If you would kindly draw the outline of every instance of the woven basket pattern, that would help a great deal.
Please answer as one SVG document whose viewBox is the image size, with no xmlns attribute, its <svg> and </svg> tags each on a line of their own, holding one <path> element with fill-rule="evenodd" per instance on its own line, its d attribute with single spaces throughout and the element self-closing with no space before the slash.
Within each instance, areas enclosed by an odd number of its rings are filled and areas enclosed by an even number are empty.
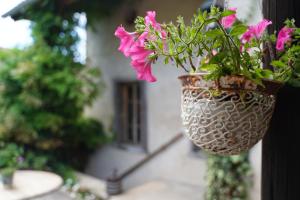
<svg viewBox="0 0 300 200">
<path fill-rule="evenodd" d="M 239 154 L 250 149 L 252 147 L 261 139 L 262 139 L 268 128 L 268 126 L 272 116 L 275 104 L 275 95 L 264 93 L 253 90 L 244 90 L 246 91 L 234 90 L 230 91 L 226 90 L 216 90 L 209 88 L 196 87 L 190 88 L 184 87 L 182 91 L 182 111 L 181 115 L 183 122 L 184 130 L 189 139 L 193 141 L 198 146 L 211 153 L 221 155 L 232 155 Z"/>
</svg>

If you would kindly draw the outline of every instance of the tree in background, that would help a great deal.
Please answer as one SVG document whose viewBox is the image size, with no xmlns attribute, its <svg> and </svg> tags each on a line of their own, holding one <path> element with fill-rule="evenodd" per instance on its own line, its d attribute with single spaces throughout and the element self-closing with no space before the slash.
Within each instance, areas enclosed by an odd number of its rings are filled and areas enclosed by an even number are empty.
<svg viewBox="0 0 300 200">
<path fill-rule="evenodd" d="M 25 150 L 25 160 L 28 168 L 52 170 L 68 177 L 68 165 L 83 170 L 89 153 L 105 141 L 104 131 L 100 122 L 83 116 L 84 108 L 93 102 L 99 93 L 101 85 L 99 80 L 100 72 L 94 68 L 90 68 L 77 61 L 78 55 L 76 47 L 79 38 L 75 30 L 79 19 L 74 14 L 61 15 L 61 11 L 57 9 L 52 0 L 43 1 L 43 7 L 37 9 L 33 7 L 26 12 L 32 22 L 32 30 L 33 44 L 25 49 L 1 50 L 0 55 L 0 139 L 6 143 L 16 143 Z"/>
</svg>

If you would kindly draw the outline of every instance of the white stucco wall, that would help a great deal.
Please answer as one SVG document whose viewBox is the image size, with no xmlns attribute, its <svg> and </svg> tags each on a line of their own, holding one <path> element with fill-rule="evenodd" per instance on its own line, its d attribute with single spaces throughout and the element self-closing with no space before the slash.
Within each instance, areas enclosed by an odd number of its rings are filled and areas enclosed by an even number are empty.
<svg viewBox="0 0 300 200">
<path fill-rule="evenodd" d="M 121 9 L 117 10 L 113 16 L 97 22 L 87 33 L 87 63 L 92 66 L 100 67 L 102 71 L 105 87 L 103 95 L 97 100 L 93 107 L 87 110 L 87 114 L 100 119 L 104 124 L 107 130 L 111 130 L 113 124 L 114 114 L 114 98 L 113 83 L 116 80 L 135 80 L 135 73 L 131 68 L 129 64 L 130 60 L 117 51 L 119 42 L 114 35 L 114 31 L 119 24 L 123 24 L 127 29 L 128 27 L 123 20 L 128 8 L 124 7 Z M 145 88 L 147 97 L 147 116 L 148 150 L 150 153 L 169 140 L 181 131 L 180 108 L 180 86 L 177 77 L 181 72 L 176 70 L 174 66 L 165 66 L 159 61 L 153 67 L 153 73 L 159 80 L 155 83 L 147 83 Z M 179 142 L 171 148 L 153 160 L 124 181 L 126 189 L 140 184 L 148 180 L 159 179 L 166 179 L 199 186 L 199 192 L 203 192 L 205 182 L 204 178 L 206 165 L 205 160 L 191 155 L 191 143 L 186 139 Z M 100 178 L 105 178 L 109 176 L 114 168 L 122 172 L 144 157 L 146 153 L 135 153 L 122 150 L 112 145 L 106 145 L 94 154 L 87 168 L 87 172 Z M 136 6 L 139 15 L 144 16 L 147 10 L 155 10 L 157 13 L 157 19 L 159 22 L 175 20 L 177 15 L 182 15 L 188 20 L 201 4 L 201 0 L 145 0 L 139 2 Z M 238 7 L 238 16 L 250 19 L 250 23 L 257 22 L 261 17 L 257 11 L 257 7 L 246 8 L 251 0 L 232 0 L 229 7 Z M 255 185 L 252 193 L 255 200 L 259 200 L 260 186 L 260 163 L 261 153 L 258 145 L 251 154 L 251 161 L 255 170 Z"/>
</svg>

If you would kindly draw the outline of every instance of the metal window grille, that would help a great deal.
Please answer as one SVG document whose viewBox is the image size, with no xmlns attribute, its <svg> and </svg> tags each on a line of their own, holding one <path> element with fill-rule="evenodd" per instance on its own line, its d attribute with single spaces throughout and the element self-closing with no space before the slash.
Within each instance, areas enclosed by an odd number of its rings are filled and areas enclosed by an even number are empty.
<svg viewBox="0 0 300 200">
<path fill-rule="evenodd" d="M 116 96 L 117 104 L 117 108 L 116 112 L 117 118 L 117 134 L 118 143 L 127 145 L 138 146 L 143 146 L 145 143 L 145 121 L 144 117 L 145 103 L 143 96 L 143 92 L 142 88 L 143 86 L 141 82 L 133 81 L 135 82 L 117 82 L 117 92 Z"/>
</svg>

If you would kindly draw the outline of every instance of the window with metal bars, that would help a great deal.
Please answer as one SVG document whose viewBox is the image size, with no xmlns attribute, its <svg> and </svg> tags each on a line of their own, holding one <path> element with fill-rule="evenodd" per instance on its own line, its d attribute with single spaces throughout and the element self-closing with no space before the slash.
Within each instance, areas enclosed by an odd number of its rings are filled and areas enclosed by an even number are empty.
<svg viewBox="0 0 300 200">
<path fill-rule="evenodd" d="M 115 97 L 116 101 L 116 127 L 118 144 L 122 147 L 130 148 L 135 147 L 146 149 L 146 131 L 145 122 L 146 124 L 145 115 L 145 100 L 144 96 L 143 83 L 136 81 L 131 82 L 117 82 L 116 87 L 116 93 Z"/>
</svg>

